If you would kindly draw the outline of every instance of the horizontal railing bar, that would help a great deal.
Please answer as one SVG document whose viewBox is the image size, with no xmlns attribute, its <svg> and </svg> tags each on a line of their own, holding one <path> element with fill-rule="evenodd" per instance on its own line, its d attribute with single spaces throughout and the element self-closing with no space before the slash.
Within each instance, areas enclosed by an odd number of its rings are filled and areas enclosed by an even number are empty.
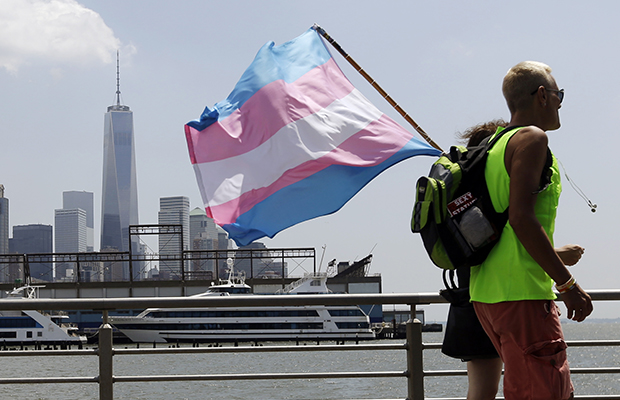
<svg viewBox="0 0 620 400">
<path fill-rule="evenodd" d="M 84 349 L 82 350 L 12 350 L 0 351 L 0 357 L 12 357 L 27 356 L 31 357 L 40 356 L 77 356 L 94 355 L 98 355 L 98 349 Z"/>
<path fill-rule="evenodd" d="M 571 374 L 593 374 L 606 373 L 610 374 L 615 373 L 620 373 L 620 367 L 601 367 L 599 368 L 570 368 Z M 423 371 L 424 376 L 463 376 L 467 375 L 467 370 L 429 370 L 427 371 Z"/>
<path fill-rule="evenodd" d="M 183 347 L 161 348 L 115 348 L 113 351 L 115 355 L 162 354 L 230 353 L 291 352 L 326 351 L 357 351 L 380 350 L 403 350 L 407 347 L 406 343 L 394 344 L 364 344 L 326 345 L 306 345 L 284 346 L 233 346 L 211 347 Z M 0 357 L 45 356 L 85 356 L 98 354 L 98 349 L 71 350 L 8 350 L 0 351 Z M 568 347 L 593 347 L 620 346 L 620 340 L 595 340 L 591 341 L 578 340 L 574 341 L 567 341 Z M 426 343 L 422 345 L 424 349 L 441 349 L 442 343 Z"/>
<path fill-rule="evenodd" d="M 571 373 L 578 374 L 588 374 L 611 373 L 620 373 L 620 367 L 600 367 L 598 368 L 572 368 L 570 369 Z"/>
<path fill-rule="evenodd" d="M 435 376 L 463 376 L 467 375 L 467 371 L 465 370 L 429 370 L 427 371 L 423 371 L 423 375 L 426 377 Z"/>
<path fill-rule="evenodd" d="M 467 398 L 465 397 L 457 397 L 439 398 L 430 398 L 426 397 L 425 400 L 467 400 Z M 504 400 L 504 398 L 502 397 L 495 397 L 495 399 L 493 400 Z"/>
<path fill-rule="evenodd" d="M 271 352 L 297 352 L 320 351 L 358 351 L 381 350 L 406 350 L 406 343 L 400 344 L 367 344 L 345 345 L 310 345 L 288 346 L 246 346 L 206 347 L 150 348 L 128 348 L 122 349 L 116 348 L 112 352 L 116 355 L 157 354 L 185 354 L 208 353 L 248 353 Z M 0 357 L 65 356 L 85 356 L 98 355 L 98 350 L 96 349 L 73 350 L 12 350 L 0 351 Z"/>
<path fill-rule="evenodd" d="M 99 381 L 98 377 L 29 377 L 27 378 L 0 378 L 0 385 L 5 384 L 40 384 L 63 383 L 98 383 Z"/>
<path fill-rule="evenodd" d="M 592 301 L 601 301 L 620 300 L 620 289 L 596 289 L 590 290 L 584 289 L 590 296 Z M 560 298 L 558 294 L 558 301 Z"/>
<path fill-rule="evenodd" d="M 616 346 L 620 346 L 620 340 L 571 340 L 566 342 L 569 347 L 599 347 Z M 441 349 L 443 343 L 423 343 L 423 349 Z"/>
<path fill-rule="evenodd" d="M 458 397 L 440 398 L 430 398 L 426 397 L 425 400 L 468 400 L 464 397 Z M 495 397 L 495 400 L 503 400 L 503 398 L 501 397 Z"/>
<path fill-rule="evenodd" d="M 137 376 L 119 376 L 113 378 L 115 383 L 126 382 L 147 382 L 178 381 L 205 381 L 252 380 L 275 380 L 298 379 L 327 379 L 356 378 L 393 378 L 408 377 L 407 371 L 381 371 L 379 372 L 349 372 L 305 373 L 275 373 L 253 374 L 218 374 L 196 375 L 159 375 Z"/>
<path fill-rule="evenodd" d="M 379 350 L 404 350 L 407 346 L 405 342 L 398 344 L 373 344 L 317 345 L 273 346 L 233 346 L 211 347 L 183 347 L 161 348 L 115 348 L 113 351 L 115 355 L 160 354 L 226 353 L 293 352 L 324 351 L 356 351 Z M 97 355 L 99 350 L 95 349 L 71 350 L 8 350 L 0 351 L 0 357 L 45 356 L 80 356 Z M 591 341 L 580 340 L 576 341 L 566 341 L 569 347 L 595 347 L 620 346 L 620 340 L 597 340 Z M 441 349 L 441 343 L 425 343 L 423 349 Z"/>
<path fill-rule="evenodd" d="M 323 345 L 277 346 L 242 346 L 236 347 L 232 346 L 220 347 L 205 347 L 157 348 L 137 348 L 113 349 L 113 355 L 119 355 L 154 354 L 172 354 L 176 353 L 183 354 L 206 353 L 247 353 L 270 352 L 297 352 L 320 351 L 356 351 L 379 350 L 404 350 L 408 347 L 404 344 L 367 344 L 345 345 Z"/>
<path fill-rule="evenodd" d="M 620 340 L 571 340 L 566 342 L 569 347 L 592 347 L 603 346 L 601 347 L 608 346 L 620 346 Z"/>
<path fill-rule="evenodd" d="M 576 400 L 620 400 L 620 395 L 575 395 L 574 398 Z M 466 397 L 452 397 L 450 398 L 426 398 L 426 400 L 466 400 Z M 496 397 L 495 400 L 505 400 L 504 397 Z"/>
<path fill-rule="evenodd" d="M 24 299 L 5 301 L 0 302 L 0 310 L 55 310 L 80 309 L 105 310 L 147 308 L 154 307 L 165 308 L 188 307 L 232 307 L 255 306 L 273 306 L 330 305 L 373 304 L 401 304 L 414 305 L 440 303 L 447 303 L 445 299 L 436 293 L 387 294 L 380 293 L 378 294 L 330 294 L 308 295 L 272 295 L 238 296 L 189 297 L 91 298 L 67 299 Z M 620 300 L 620 290 L 593 290 L 588 292 L 593 300 Z"/>
<path fill-rule="evenodd" d="M 80 309 L 103 310 L 152 308 L 151 307 L 165 308 L 220 307 L 269 306 L 336 305 L 367 304 L 426 304 L 447 302 L 442 297 L 434 293 L 421 293 L 417 294 L 329 294 L 307 295 L 265 295 L 243 296 L 179 297 L 101 298 L 57 299 L 29 299 L 4 301 L 0 302 L 0 310 L 61 310 Z"/>
</svg>

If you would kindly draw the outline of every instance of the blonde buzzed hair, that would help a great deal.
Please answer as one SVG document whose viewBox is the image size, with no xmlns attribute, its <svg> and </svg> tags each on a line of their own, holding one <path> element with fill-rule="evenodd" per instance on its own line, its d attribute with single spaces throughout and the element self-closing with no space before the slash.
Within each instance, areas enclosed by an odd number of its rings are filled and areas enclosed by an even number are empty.
<svg viewBox="0 0 620 400">
<path fill-rule="evenodd" d="M 534 61 L 525 61 L 516 65 L 509 70 L 504 78 L 502 88 L 503 94 L 507 102 L 508 107 L 511 113 L 519 109 L 527 108 L 531 104 L 532 98 L 531 93 L 541 85 L 548 88 L 554 85 L 555 81 L 551 75 L 552 69 L 547 65 L 543 63 Z"/>
</svg>

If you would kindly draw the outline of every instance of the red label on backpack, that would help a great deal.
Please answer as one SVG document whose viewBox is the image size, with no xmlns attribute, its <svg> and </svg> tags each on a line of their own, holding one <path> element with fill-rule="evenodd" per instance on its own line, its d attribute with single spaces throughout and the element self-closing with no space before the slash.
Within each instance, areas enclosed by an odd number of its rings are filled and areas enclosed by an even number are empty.
<svg viewBox="0 0 620 400">
<path fill-rule="evenodd" d="M 470 191 L 466 193 L 447 204 L 448 211 L 452 217 L 464 211 L 472 205 L 478 199 L 474 197 Z"/>
</svg>

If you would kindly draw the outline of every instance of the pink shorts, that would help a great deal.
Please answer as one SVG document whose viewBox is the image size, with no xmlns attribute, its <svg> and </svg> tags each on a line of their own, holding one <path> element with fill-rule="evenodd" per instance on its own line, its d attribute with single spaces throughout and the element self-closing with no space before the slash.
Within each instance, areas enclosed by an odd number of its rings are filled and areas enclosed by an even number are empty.
<svg viewBox="0 0 620 400">
<path fill-rule="evenodd" d="M 506 400 L 524 399 L 533 400 L 562 400 L 569 399 L 573 391 L 566 354 L 566 347 L 559 318 L 559 310 L 554 301 L 548 300 L 525 300 L 490 304 L 474 302 L 474 308 L 483 327 L 498 351 L 504 363 L 504 396 Z"/>
</svg>

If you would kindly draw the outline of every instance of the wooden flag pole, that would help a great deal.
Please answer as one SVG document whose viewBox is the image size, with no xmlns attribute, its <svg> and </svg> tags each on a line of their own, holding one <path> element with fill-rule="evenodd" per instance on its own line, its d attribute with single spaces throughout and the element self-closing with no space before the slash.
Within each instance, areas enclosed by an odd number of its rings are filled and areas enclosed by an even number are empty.
<svg viewBox="0 0 620 400">
<path fill-rule="evenodd" d="M 325 30 L 315 23 L 313 28 L 331 44 L 353 67 L 358 72 L 385 98 L 392 107 L 396 109 L 430 145 L 443 152 L 443 149 L 431 139 L 429 135 L 397 104 L 370 75 L 359 66 L 356 61 L 352 59 L 336 41 L 327 34 Z"/>
</svg>

